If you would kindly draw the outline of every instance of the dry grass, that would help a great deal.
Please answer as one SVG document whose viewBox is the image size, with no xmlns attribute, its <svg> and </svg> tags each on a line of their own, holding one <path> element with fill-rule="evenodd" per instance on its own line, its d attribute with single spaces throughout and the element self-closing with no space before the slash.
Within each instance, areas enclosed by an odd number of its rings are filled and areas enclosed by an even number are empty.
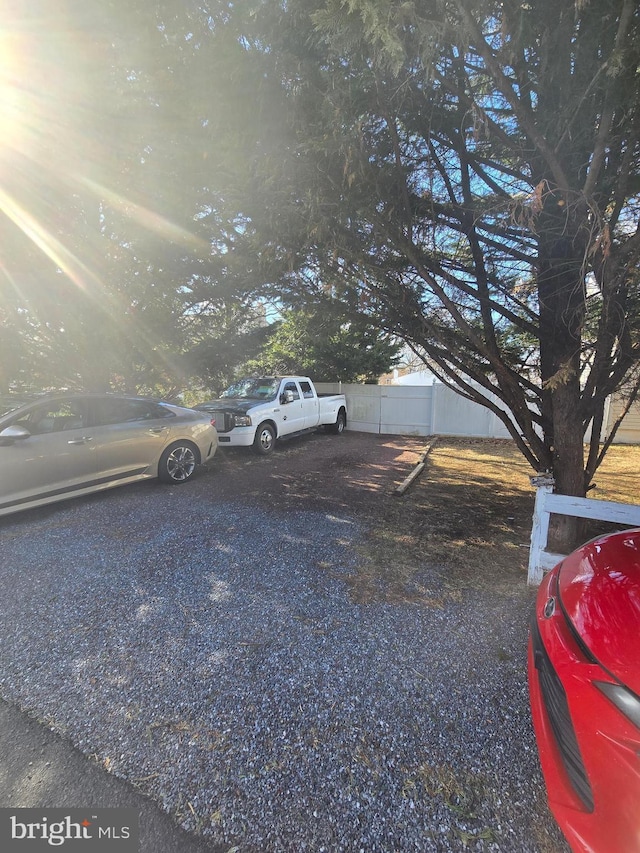
<svg viewBox="0 0 640 853">
<path fill-rule="evenodd" d="M 596 488 L 590 493 L 590 497 L 617 502 L 636 504 L 640 501 L 640 445 L 615 445 L 610 448 L 601 467 L 596 474 L 595 479 Z"/>
<path fill-rule="evenodd" d="M 532 472 L 511 441 L 499 440 L 441 438 L 430 452 L 424 471 L 403 496 L 385 495 L 372 538 L 365 549 L 361 567 L 351 581 L 353 595 L 358 600 L 409 601 L 433 607 L 444 606 L 446 600 L 458 597 L 464 588 L 487 586 L 508 595 L 514 584 L 525 583 L 534 499 L 534 490 L 528 480 Z M 636 504 L 640 496 L 640 446 L 620 446 L 612 447 L 596 478 L 597 487 L 589 497 Z M 438 582 L 425 581 L 425 569 L 438 571 Z"/>
</svg>

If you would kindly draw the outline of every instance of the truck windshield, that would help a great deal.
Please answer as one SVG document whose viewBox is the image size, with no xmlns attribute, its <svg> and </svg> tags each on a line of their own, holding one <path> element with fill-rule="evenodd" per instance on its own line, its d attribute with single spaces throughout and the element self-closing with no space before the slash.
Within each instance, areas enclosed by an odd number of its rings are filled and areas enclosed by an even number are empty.
<svg viewBox="0 0 640 853">
<path fill-rule="evenodd" d="M 260 378 L 248 378 L 240 380 L 229 387 L 221 394 L 221 398 L 275 400 L 280 382 L 274 378 L 262 377 Z"/>
</svg>

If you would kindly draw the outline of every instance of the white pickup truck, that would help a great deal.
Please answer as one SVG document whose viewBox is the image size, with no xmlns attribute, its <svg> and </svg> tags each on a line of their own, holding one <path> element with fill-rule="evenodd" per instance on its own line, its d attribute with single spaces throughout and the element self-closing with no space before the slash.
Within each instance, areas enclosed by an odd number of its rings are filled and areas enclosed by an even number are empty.
<svg viewBox="0 0 640 853">
<path fill-rule="evenodd" d="M 277 439 L 322 426 L 328 431 L 338 434 L 343 432 L 347 423 L 347 412 L 345 396 L 341 394 L 318 395 L 311 379 L 300 376 L 242 378 L 223 392 L 220 398 L 197 405 L 196 409 L 210 413 L 214 416 L 220 446 L 246 447 L 251 446 L 260 454 L 267 454 L 271 452 Z"/>
</svg>

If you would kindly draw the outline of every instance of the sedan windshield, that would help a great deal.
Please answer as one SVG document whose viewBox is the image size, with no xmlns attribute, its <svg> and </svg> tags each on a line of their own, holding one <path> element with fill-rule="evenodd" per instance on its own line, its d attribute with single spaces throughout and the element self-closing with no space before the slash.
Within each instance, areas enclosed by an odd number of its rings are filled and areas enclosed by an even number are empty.
<svg viewBox="0 0 640 853">
<path fill-rule="evenodd" d="M 279 385 L 279 379 L 268 377 L 261 377 L 259 378 L 248 378 L 240 380 L 225 390 L 221 395 L 221 398 L 275 400 Z"/>
</svg>

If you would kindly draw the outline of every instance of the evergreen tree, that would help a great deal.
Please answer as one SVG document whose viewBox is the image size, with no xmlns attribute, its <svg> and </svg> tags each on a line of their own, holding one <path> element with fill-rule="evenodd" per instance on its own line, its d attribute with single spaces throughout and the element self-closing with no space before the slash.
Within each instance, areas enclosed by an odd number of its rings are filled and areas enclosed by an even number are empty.
<svg viewBox="0 0 640 853">
<path fill-rule="evenodd" d="M 640 332 L 638 258 L 640 250 L 639 210 L 640 16 L 634 0 L 542 0 L 524 5 L 482 0 L 286 0 L 264 0 L 258 4 L 225 6 L 211 29 L 228 73 L 226 86 L 215 94 L 216 112 L 243 154 L 245 179 L 242 210 L 247 223 L 244 244 L 259 258 L 264 279 L 282 297 L 319 293 L 327 280 L 346 305 L 366 311 L 383 329 L 404 339 L 445 383 L 496 412 L 534 469 L 552 471 L 559 492 L 583 496 L 605 451 L 598 445 L 606 397 L 627 384 L 637 390 Z M 585 456 L 583 441 L 589 425 L 593 438 Z M 236 174 L 228 199 L 242 186 Z"/>
<path fill-rule="evenodd" d="M 365 317 L 345 321 L 342 307 L 326 302 L 313 309 L 287 311 L 279 322 L 275 323 L 259 355 L 244 366 L 244 370 L 272 375 L 307 374 L 316 382 L 377 382 L 379 377 L 397 363 L 402 345 L 385 335 Z"/>
</svg>

